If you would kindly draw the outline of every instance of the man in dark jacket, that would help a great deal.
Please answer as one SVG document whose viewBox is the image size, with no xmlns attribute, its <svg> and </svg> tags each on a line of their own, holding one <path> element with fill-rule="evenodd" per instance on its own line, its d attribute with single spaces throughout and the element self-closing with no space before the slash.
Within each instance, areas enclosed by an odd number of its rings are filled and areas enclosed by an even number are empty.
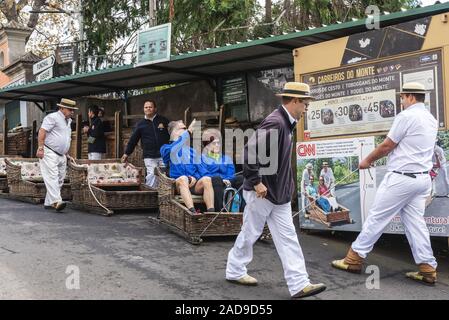
<svg viewBox="0 0 449 320">
<path fill-rule="evenodd" d="M 154 170 L 162 161 L 160 150 L 161 147 L 169 142 L 168 123 L 167 119 L 157 114 L 157 108 L 154 101 L 146 101 L 144 105 L 144 110 L 145 118 L 138 122 L 128 143 L 126 148 L 125 153 L 122 157 L 122 162 L 126 162 L 129 156 L 134 150 L 140 140 L 143 151 L 143 155 L 147 173 L 146 180 L 146 184 L 151 187 L 156 188 L 157 184 L 156 176 L 154 174 Z"/>
<path fill-rule="evenodd" d="M 303 113 L 307 112 L 307 107 L 311 99 L 309 85 L 296 82 L 290 82 L 285 85 L 282 95 L 282 105 L 262 121 L 256 132 L 250 139 L 244 149 L 244 198 L 246 202 L 242 228 L 234 246 L 229 253 L 226 271 L 226 280 L 243 285 L 257 285 L 257 280 L 247 274 L 247 265 L 252 261 L 253 246 L 262 233 L 267 222 L 284 269 L 284 274 L 291 296 L 295 299 L 313 295 L 324 291 L 326 287 L 322 284 L 311 284 L 306 269 L 303 255 L 292 219 L 291 200 L 294 189 L 294 179 L 291 165 L 292 143 L 292 132 Z M 268 161 L 264 161 L 264 156 L 268 155 Z"/>
<path fill-rule="evenodd" d="M 89 160 L 100 160 L 105 158 L 106 150 L 106 141 L 104 133 L 104 129 L 102 120 L 98 116 L 99 110 L 98 106 L 94 105 L 89 108 L 88 114 L 90 121 L 90 125 L 85 127 L 84 126 L 84 131 L 88 136 L 88 156 Z"/>
</svg>

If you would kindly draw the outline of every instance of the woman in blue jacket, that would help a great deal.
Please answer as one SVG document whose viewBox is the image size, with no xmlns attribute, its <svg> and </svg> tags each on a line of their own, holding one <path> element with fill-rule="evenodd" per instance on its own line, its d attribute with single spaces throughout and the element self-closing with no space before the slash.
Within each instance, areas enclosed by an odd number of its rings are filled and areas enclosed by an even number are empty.
<svg viewBox="0 0 449 320">
<path fill-rule="evenodd" d="M 223 207 L 223 198 L 225 187 L 232 187 L 236 189 L 239 189 L 243 183 L 243 176 L 235 176 L 235 167 L 231 158 L 226 155 L 221 153 L 221 141 L 220 137 L 221 135 L 219 131 L 214 129 L 208 129 L 203 134 L 203 143 L 204 147 L 202 155 L 202 165 L 206 175 L 211 177 L 214 191 L 214 202 L 215 210 L 219 212 Z M 240 193 L 240 199 L 243 199 L 242 195 Z M 239 210 L 243 210 L 242 206 Z"/>
</svg>

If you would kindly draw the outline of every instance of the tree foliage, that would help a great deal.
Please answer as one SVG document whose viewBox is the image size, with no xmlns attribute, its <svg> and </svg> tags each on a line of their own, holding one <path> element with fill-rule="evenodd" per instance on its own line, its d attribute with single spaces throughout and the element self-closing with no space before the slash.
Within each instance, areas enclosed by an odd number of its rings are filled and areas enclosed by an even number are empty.
<svg viewBox="0 0 449 320">
<path fill-rule="evenodd" d="M 278 15 L 285 11 L 284 17 L 280 22 L 279 31 L 286 31 L 294 29 L 304 30 L 310 27 L 319 27 L 323 24 L 327 25 L 336 23 L 350 21 L 353 17 L 358 19 L 366 17 L 365 11 L 368 6 L 375 5 L 382 11 L 393 12 L 399 11 L 404 8 L 416 7 L 420 2 L 416 0 L 326 0 L 281 0 L 274 3 L 273 14 Z"/>
<path fill-rule="evenodd" d="M 126 53 L 126 49 L 130 43 L 132 39 L 135 39 L 136 34 L 148 21 L 148 11 L 149 9 L 148 0 L 93 0 L 87 1 L 83 7 L 84 25 L 84 29 L 86 42 L 84 46 L 84 56 L 101 56 L 95 61 L 96 65 L 102 62 L 101 57 L 106 55 L 119 53 L 121 58 Z M 124 38 L 129 38 L 128 41 Z"/>
<path fill-rule="evenodd" d="M 172 53 L 200 50 L 210 47 L 221 46 L 239 41 L 245 41 L 249 38 L 265 37 L 271 34 L 278 34 L 295 29 L 303 30 L 309 27 L 316 27 L 326 24 L 348 21 L 354 18 L 361 18 L 365 16 L 365 10 L 368 5 L 377 5 L 381 11 L 398 11 L 402 7 L 409 7 L 418 5 L 417 0 L 277 0 L 220 0 L 173 0 L 174 10 L 174 16 L 172 28 Z M 85 2 L 84 11 L 86 25 L 87 47 L 86 54 L 91 55 L 122 54 L 127 51 L 135 51 L 135 37 L 138 30 L 148 25 L 149 0 L 117 0 L 112 2 L 108 0 L 91 0 Z M 169 21 L 169 1 L 156 0 L 157 22 L 161 24 Z"/>
<path fill-rule="evenodd" d="M 307 28 L 347 21 L 365 16 L 365 8 L 369 5 L 376 5 L 383 11 L 397 12 L 402 7 L 412 7 L 418 4 L 418 0 L 257 0 L 153 0 L 156 4 L 158 25 L 169 21 L 169 3 L 173 3 L 174 13 L 172 32 L 172 54 L 189 51 L 202 50 L 208 48 L 286 32 L 290 32 L 295 29 L 303 30 Z M 32 50 L 36 53 L 47 54 L 59 43 L 79 40 L 77 15 L 27 13 L 31 9 L 35 10 L 62 9 L 68 11 L 76 9 L 80 2 L 84 19 L 84 29 L 85 39 L 82 55 L 89 58 L 88 63 L 98 69 L 104 61 L 113 64 L 131 62 L 130 58 L 136 51 L 136 36 L 138 31 L 149 26 L 149 0 L 0 0 L 0 22 L 16 21 L 33 29 L 33 33 L 28 44 L 28 50 Z"/>
<path fill-rule="evenodd" d="M 14 22 L 22 26 L 27 27 L 33 30 L 32 34 L 27 40 L 27 50 L 42 56 L 47 56 L 61 43 L 74 41 L 78 33 L 78 24 L 77 17 L 69 14 L 36 13 L 29 13 L 30 10 L 35 11 L 48 10 L 55 11 L 61 9 L 67 11 L 74 11 L 78 5 L 79 0 L 0 0 L 0 22 L 3 24 Z"/>
</svg>

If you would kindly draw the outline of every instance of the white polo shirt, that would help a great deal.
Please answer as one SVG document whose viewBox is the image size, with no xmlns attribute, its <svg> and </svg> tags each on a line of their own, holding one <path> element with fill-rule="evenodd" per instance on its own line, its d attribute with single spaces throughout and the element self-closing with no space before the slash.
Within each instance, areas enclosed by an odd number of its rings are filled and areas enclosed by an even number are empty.
<svg viewBox="0 0 449 320">
<path fill-rule="evenodd" d="M 427 109 L 423 103 L 416 103 L 403 111 L 396 116 L 392 127 L 387 136 L 398 145 L 389 155 L 387 161 L 387 171 L 413 172 L 422 172 L 431 170 L 433 165 L 432 159 L 438 128 L 437 121 Z"/>
<path fill-rule="evenodd" d="M 71 125 L 72 119 L 66 119 L 64 115 L 61 111 L 57 111 L 46 116 L 43 121 L 41 128 L 47 132 L 45 140 L 45 145 L 62 155 L 65 155 L 69 150 L 71 142 Z"/>
</svg>

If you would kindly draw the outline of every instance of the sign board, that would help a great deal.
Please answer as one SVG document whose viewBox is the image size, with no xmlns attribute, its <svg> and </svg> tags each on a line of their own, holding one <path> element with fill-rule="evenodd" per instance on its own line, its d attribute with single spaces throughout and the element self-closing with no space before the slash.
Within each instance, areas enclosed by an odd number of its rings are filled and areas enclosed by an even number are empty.
<svg viewBox="0 0 449 320">
<path fill-rule="evenodd" d="M 56 61 L 58 64 L 62 64 L 74 62 L 76 60 L 76 56 L 75 47 L 73 46 L 61 46 L 56 49 L 55 55 L 56 53 Z"/>
<path fill-rule="evenodd" d="M 296 146 L 298 175 L 297 180 L 299 199 L 299 203 L 302 209 L 306 209 L 312 214 L 308 217 L 303 210 L 299 218 L 302 228 L 309 229 L 349 231 L 360 231 L 374 200 L 376 188 L 376 176 L 375 167 L 371 171 L 372 177 L 366 170 L 358 171 L 357 169 L 360 161 L 375 149 L 375 137 L 362 137 L 351 139 L 310 141 L 298 142 Z M 320 191 L 325 194 L 325 190 L 320 189 L 318 177 L 323 176 L 333 176 L 333 182 L 329 185 L 331 190 L 326 199 L 329 203 L 333 203 L 332 198 L 337 201 L 338 205 L 349 210 L 347 218 L 335 225 L 329 223 L 318 214 L 309 203 L 310 198 L 304 194 L 314 197 L 313 192 L 307 187 L 310 183 L 310 176 L 314 177 L 313 186 L 317 196 Z M 305 168 L 308 163 L 312 164 L 311 171 Z M 328 166 L 325 170 L 323 162 L 328 162 Z M 323 205 L 318 201 L 317 204 Z"/>
<path fill-rule="evenodd" d="M 311 103 L 307 114 L 305 130 L 309 131 L 311 138 L 325 137 L 387 131 L 391 128 L 394 118 L 401 110 L 399 92 L 404 82 L 421 82 L 430 92 L 426 97 L 425 105 L 438 121 L 440 127 L 444 127 L 443 78 L 442 55 L 441 50 L 434 50 L 391 59 L 366 63 L 303 75 L 303 81 L 310 85 L 312 94 L 317 99 Z"/>
<path fill-rule="evenodd" d="M 247 89 L 247 84 L 246 77 L 243 75 L 223 79 L 222 84 L 222 90 L 223 102 L 226 106 L 226 116 L 229 117 L 229 116 L 237 118 L 237 120 L 242 121 L 248 121 L 248 112 Z"/>
<path fill-rule="evenodd" d="M 171 48 L 171 23 L 161 25 L 144 30 L 139 32 L 138 37 L 138 44 L 137 61 L 136 66 L 140 66 L 162 62 L 170 60 Z"/>
<path fill-rule="evenodd" d="M 246 82 L 244 75 L 239 77 L 234 77 L 223 80 L 222 86 L 223 98 L 223 103 L 228 104 L 236 102 L 246 101 L 247 97 Z"/>
<path fill-rule="evenodd" d="M 47 58 L 40 61 L 33 65 L 33 75 L 35 75 L 47 69 L 52 67 L 55 63 L 56 59 L 54 55 L 52 55 Z"/>
<path fill-rule="evenodd" d="M 36 81 L 44 81 L 53 78 L 54 73 L 53 72 L 53 68 L 49 68 L 44 71 L 36 76 Z"/>
</svg>

